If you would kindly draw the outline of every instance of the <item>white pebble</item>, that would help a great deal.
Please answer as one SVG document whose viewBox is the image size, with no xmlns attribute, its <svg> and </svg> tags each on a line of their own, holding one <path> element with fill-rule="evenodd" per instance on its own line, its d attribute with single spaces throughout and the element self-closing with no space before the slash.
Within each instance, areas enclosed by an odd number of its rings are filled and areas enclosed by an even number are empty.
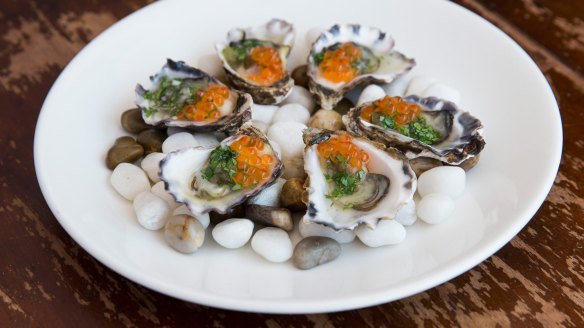
<svg viewBox="0 0 584 328">
<path fill-rule="evenodd" d="M 252 221 L 244 218 L 236 218 L 232 219 L 228 219 L 217 224 L 212 231 L 212 236 L 217 243 L 226 248 L 233 249 L 243 247 L 249 240 L 253 232 L 254 225 Z"/>
<path fill-rule="evenodd" d="M 272 120 L 272 124 L 279 122 L 298 122 L 304 124 L 306 124 L 310 118 L 310 112 L 303 105 L 297 104 L 287 104 L 280 107 L 274 116 Z"/>
<path fill-rule="evenodd" d="M 144 157 L 140 165 L 142 169 L 146 172 L 151 181 L 155 183 L 161 181 L 158 175 L 159 169 L 159 164 L 162 159 L 165 158 L 166 154 L 155 152 L 153 152 Z"/>
<path fill-rule="evenodd" d="M 364 88 L 359 97 L 357 102 L 357 106 L 359 106 L 367 102 L 369 102 L 382 98 L 386 96 L 385 90 L 379 86 L 374 84 L 372 84 Z"/>
<path fill-rule="evenodd" d="M 278 178 L 275 182 L 268 187 L 263 189 L 260 193 L 248 199 L 247 204 L 254 204 L 275 207 L 280 207 L 280 202 L 279 198 L 282 188 L 286 181 L 286 180 L 282 178 Z"/>
<path fill-rule="evenodd" d="M 406 90 L 409 81 L 406 75 L 404 75 L 399 77 L 390 83 L 382 86 L 385 92 L 388 96 L 399 96 L 401 97 L 405 95 Z"/>
<path fill-rule="evenodd" d="M 167 136 L 171 136 L 171 135 L 183 132 L 188 132 L 190 133 L 188 129 L 180 127 L 170 126 L 172 127 L 167 127 L 166 134 L 167 132 Z"/>
<path fill-rule="evenodd" d="M 141 192 L 150 190 L 150 182 L 145 172 L 137 166 L 129 163 L 119 163 L 113 171 L 109 181 L 113 187 L 120 195 L 129 200 L 132 200 Z"/>
<path fill-rule="evenodd" d="M 260 121 L 264 122 L 268 125 L 272 124 L 272 119 L 279 107 L 274 105 L 262 105 L 254 104 L 252 108 L 252 120 L 256 121 Z"/>
<path fill-rule="evenodd" d="M 187 215 L 192 217 L 198 220 L 201 224 L 205 230 L 209 225 L 210 223 L 210 217 L 208 213 L 201 215 L 196 215 L 191 212 L 186 205 L 182 205 L 178 207 L 172 212 L 172 216 L 179 215 Z"/>
<path fill-rule="evenodd" d="M 286 179 L 297 178 L 303 178 L 307 175 L 304 169 L 304 161 L 303 157 L 294 157 L 296 158 L 286 159 L 281 162 L 284 166 L 284 170 L 282 178 Z"/>
<path fill-rule="evenodd" d="M 286 145 L 282 150 L 282 159 L 288 159 L 302 157 L 304 146 L 302 135 L 303 130 L 307 128 L 307 126 L 301 123 L 295 122 L 278 122 L 271 125 L 267 135 L 270 140 L 273 140 L 280 145 Z"/>
<path fill-rule="evenodd" d="M 432 224 L 436 224 L 440 223 L 450 216 L 453 212 L 454 208 L 454 202 L 449 196 L 442 194 L 436 193 L 425 195 L 418 203 L 417 206 L 417 216 L 422 220 L 427 223 Z"/>
<path fill-rule="evenodd" d="M 195 138 L 191 133 L 187 132 L 180 132 L 169 136 L 162 144 L 162 149 L 163 153 L 170 153 L 170 152 L 189 147 L 194 147 L 199 145 Z"/>
<path fill-rule="evenodd" d="M 409 226 L 414 224 L 415 223 L 417 219 L 416 210 L 416 204 L 414 200 L 412 199 L 399 210 L 394 219 L 396 221 L 401 224 L 405 226 Z"/>
<path fill-rule="evenodd" d="M 299 104 L 306 108 L 309 112 L 309 115 L 313 113 L 316 107 L 316 103 L 312 95 L 308 90 L 303 87 L 295 85 L 292 90 L 291 94 L 281 103 L 282 105 L 291 104 Z"/>
<path fill-rule="evenodd" d="M 375 247 L 398 244 L 404 241 L 406 236 L 406 231 L 404 226 L 394 220 L 380 220 L 374 230 L 365 225 L 360 225 L 356 230 L 356 234 L 361 241 L 366 245 L 370 247 Z"/>
<path fill-rule="evenodd" d="M 304 238 L 312 236 L 321 236 L 331 238 L 335 240 L 340 243 L 350 243 L 355 239 L 355 235 L 354 231 L 350 230 L 346 230 L 336 231 L 333 229 L 324 225 L 319 224 L 305 221 L 304 219 L 300 219 L 298 224 L 300 233 Z"/>
<path fill-rule="evenodd" d="M 164 233 L 165 239 L 168 243 L 171 246 L 178 251 L 187 254 L 195 252 L 201 247 L 204 242 L 205 236 L 205 231 L 199 221 L 187 215 L 177 215 L 169 218 L 165 226 Z"/>
<path fill-rule="evenodd" d="M 418 179 L 418 194 L 423 197 L 432 193 L 439 193 L 447 195 L 451 198 L 455 199 L 463 194 L 465 188 L 466 176 L 464 169 L 456 166 L 439 166 L 422 173 Z"/>
<path fill-rule="evenodd" d="M 196 133 L 193 135 L 199 146 L 206 147 L 215 146 L 219 145 L 219 142 L 215 134 L 211 133 Z"/>
<path fill-rule="evenodd" d="M 159 197 L 165 201 L 166 201 L 169 206 L 170 209 L 172 210 L 180 206 L 180 204 L 176 202 L 174 198 L 171 194 L 166 191 L 165 186 L 163 181 L 160 181 L 153 185 L 151 189 L 151 193 Z"/>
<path fill-rule="evenodd" d="M 445 84 L 441 83 L 433 83 L 424 90 L 421 95 L 423 97 L 429 97 L 431 96 L 450 101 L 456 104 L 460 104 L 461 96 L 459 91 Z"/>
<path fill-rule="evenodd" d="M 287 233 L 280 228 L 268 227 L 257 231 L 253 237 L 251 243 L 252 249 L 257 253 L 269 261 L 274 262 L 285 262 L 292 256 L 293 250 L 293 246 Z"/>
<path fill-rule="evenodd" d="M 416 95 L 420 96 L 424 91 L 424 90 L 437 81 L 435 78 L 427 76 L 416 76 L 411 79 L 406 90 L 405 95 Z"/>
<path fill-rule="evenodd" d="M 272 148 L 280 160 L 282 160 L 282 153 L 281 146 L 276 142 L 272 140 L 270 140 L 270 144 L 272 147 Z"/>
<path fill-rule="evenodd" d="M 319 27 L 316 27 L 309 29 L 306 34 L 306 39 L 307 47 L 310 49 L 319 36 L 327 30 L 327 29 Z"/>
<path fill-rule="evenodd" d="M 251 122 L 252 126 L 256 127 L 258 129 L 263 133 L 266 134 L 269 127 L 269 125 L 268 124 L 262 121 L 256 120 L 252 120 Z"/>
<path fill-rule="evenodd" d="M 166 201 L 148 191 L 146 191 L 137 195 L 134 200 L 133 205 L 138 222 L 145 228 L 151 230 L 157 230 L 163 227 L 170 212 L 170 209 Z"/>
</svg>

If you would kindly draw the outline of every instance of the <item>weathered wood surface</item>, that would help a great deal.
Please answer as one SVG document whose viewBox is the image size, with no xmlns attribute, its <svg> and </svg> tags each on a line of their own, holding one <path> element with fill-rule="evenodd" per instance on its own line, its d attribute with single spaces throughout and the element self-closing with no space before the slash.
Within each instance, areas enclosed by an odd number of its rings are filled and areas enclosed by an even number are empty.
<svg viewBox="0 0 584 328">
<path fill-rule="evenodd" d="M 584 1 L 524 0 L 456 0 L 461 4 L 497 25 L 523 46 L 535 60 L 550 82 L 559 101 L 564 127 L 564 154 L 555 184 L 545 202 L 528 226 L 504 248 L 477 267 L 455 279 L 436 288 L 400 301 L 360 310 L 329 314 L 286 316 L 251 314 L 226 311 L 185 303 L 146 289 L 116 274 L 92 258 L 64 232 L 46 205 L 36 181 L 32 156 L 34 128 L 39 110 L 50 87 L 62 69 L 85 44 L 116 21 L 150 2 L 145 0 L 117 1 L 22 1 L 0 0 L 0 196 L 0 327 L 27 326 L 127 326 L 131 327 L 160 326 L 239 326 L 243 321 L 252 326 L 278 327 L 283 326 L 372 326 L 528 326 L 533 327 L 584 326 L 584 174 L 584 110 Z"/>
</svg>

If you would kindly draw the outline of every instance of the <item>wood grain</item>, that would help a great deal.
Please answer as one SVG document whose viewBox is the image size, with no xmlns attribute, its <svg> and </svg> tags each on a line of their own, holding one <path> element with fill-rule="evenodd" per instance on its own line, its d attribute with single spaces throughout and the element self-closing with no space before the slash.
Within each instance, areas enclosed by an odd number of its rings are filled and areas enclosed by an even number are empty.
<svg viewBox="0 0 584 328">
<path fill-rule="evenodd" d="M 62 229 L 47 206 L 36 182 L 32 156 L 34 129 L 38 113 L 49 88 L 63 68 L 80 49 L 102 31 L 123 17 L 148 3 L 144 0 L 118 1 L 20 1 L 0 0 L 0 192 L 0 327 L 120 326 L 124 327 L 179 326 L 223 327 L 247 325 L 262 327 L 330 327 L 339 326 L 364 327 L 453 326 L 584 327 L 584 175 L 584 110 L 584 3 L 579 1 L 525 0 L 518 1 L 456 0 L 462 5 L 491 21 L 507 33 L 529 52 L 547 77 L 559 101 L 564 129 L 564 154 L 556 181 L 544 204 L 526 228 L 499 252 L 472 270 L 434 289 L 396 302 L 359 310 L 327 314 L 289 316 L 253 314 L 219 310 L 175 300 L 135 284 L 106 268 L 81 249 Z"/>
</svg>

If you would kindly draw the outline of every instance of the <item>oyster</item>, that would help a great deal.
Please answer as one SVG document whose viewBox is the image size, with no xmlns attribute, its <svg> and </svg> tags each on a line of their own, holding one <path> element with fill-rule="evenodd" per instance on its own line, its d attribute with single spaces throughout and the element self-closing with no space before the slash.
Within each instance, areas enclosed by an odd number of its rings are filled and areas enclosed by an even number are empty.
<svg viewBox="0 0 584 328">
<path fill-rule="evenodd" d="M 223 140 L 219 146 L 187 148 L 170 153 L 161 161 L 159 175 L 169 193 L 173 195 L 176 201 L 187 205 L 194 214 L 202 214 L 213 211 L 223 214 L 230 209 L 258 193 L 278 178 L 282 173 L 283 167 L 277 155 L 265 135 L 249 123 L 245 123 L 233 136 Z"/>
<path fill-rule="evenodd" d="M 303 220 L 329 226 L 336 230 L 353 229 L 362 223 L 374 228 L 380 219 L 393 218 L 401 207 L 411 200 L 416 188 L 417 180 L 406 158 L 398 151 L 363 138 L 353 137 L 346 132 L 314 129 L 306 129 L 303 136 L 306 145 L 304 154 L 306 171 L 308 175 L 307 201 L 309 206 Z"/>
<path fill-rule="evenodd" d="M 312 46 L 308 59 L 309 88 L 323 109 L 331 109 L 342 99 L 347 92 L 358 86 L 365 86 L 372 83 L 389 83 L 415 66 L 415 61 L 392 49 L 395 41 L 388 35 L 377 28 L 349 24 L 347 25 L 335 25 L 327 31 L 321 34 Z"/>
<path fill-rule="evenodd" d="M 482 136 L 483 125 L 480 120 L 457 107 L 454 103 L 433 97 L 423 98 L 413 95 L 403 98 L 390 96 L 353 108 L 342 118 L 349 132 L 377 141 L 400 150 L 410 159 L 434 159 L 450 165 L 460 165 L 464 162 L 469 163 L 474 161 L 485 146 L 485 142 Z"/>
<path fill-rule="evenodd" d="M 235 29 L 229 31 L 226 41 L 216 44 L 216 50 L 223 63 L 224 69 L 230 82 L 237 89 L 251 94 L 255 103 L 260 104 L 277 104 L 284 100 L 291 92 L 294 83 L 287 69 L 287 61 L 295 36 L 293 26 L 284 20 L 273 19 L 266 24 L 255 28 Z"/>
<path fill-rule="evenodd" d="M 141 109 L 143 118 L 146 123 L 152 125 L 163 124 L 167 126 L 183 127 L 202 132 L 207 131 L 215 131 L 231 133 L 238 129 L 244 122 L 251 119 L 251 108 L 253 101 L 249 95 L 232 89 L 200 70 L 189 66 L 181 61 L 175 62 L 169 58 L 159 73 L 151 77 L 152 87 L 149 91 L 139 84 L 136 88 L 136 104 Z"/>
</svg>

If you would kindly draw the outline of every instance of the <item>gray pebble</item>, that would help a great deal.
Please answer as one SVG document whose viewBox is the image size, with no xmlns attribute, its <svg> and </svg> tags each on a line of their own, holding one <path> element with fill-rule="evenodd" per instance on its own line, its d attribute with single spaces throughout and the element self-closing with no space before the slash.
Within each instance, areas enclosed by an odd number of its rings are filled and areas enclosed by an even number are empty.
<svg viewBox="0 0 584 328">
<path fill-rule="evenodd" d="M 280 228 L 286 231 L 292 231 L 294 226 L 292 218 L 291 213 L 288 209 L 284 208 L 280 208 L 260 205 L 254 204 L 248 204 L 246 208 L 246 218 L 259 223 L 270 226 Z"/>
<path fill-rule="evenodd" d="M 166 133 L 160 130 L 153 129 L 149 129 L 139 133 L 137 137 L 137 142 L 143 146 L 145 154 L 147 155 L 154 152 L 162 152 L 162 145 L 165 140 L 167 136 Z"/>
<path fill-rule="evenodd" d="M 106 158 L 106 165 L 108 168 L 113 170 L 118 164 L 123 163 L 131 163 L 136 161 L 142 157 L 144 153 L 143 147 L 139 144 L 131 137 L 126 136 L 124 137 L 117 138 L 114 144 L 108 151 Z"/>
<path fill-rule="evenodd" d="M 152 128 L 152 126 L 145 123 L 142 117 L 141 111 L 139 108 L 135 108 L 126 111 L 122 114 L 121 119 L 121 124 L 124 129 L 128 132 L 133 133 L 139 133 L 145 130 Z"/>
<path fill-rule="evenodd" d="M 313 236 L 302 239 L 295 247 L 292 258 L 293 263 L 297 268 L 305 270 L 333 261 L 341 254 L 341 247 L 339 243 L 333 239 L 327 237 Z"/>
</svg>

